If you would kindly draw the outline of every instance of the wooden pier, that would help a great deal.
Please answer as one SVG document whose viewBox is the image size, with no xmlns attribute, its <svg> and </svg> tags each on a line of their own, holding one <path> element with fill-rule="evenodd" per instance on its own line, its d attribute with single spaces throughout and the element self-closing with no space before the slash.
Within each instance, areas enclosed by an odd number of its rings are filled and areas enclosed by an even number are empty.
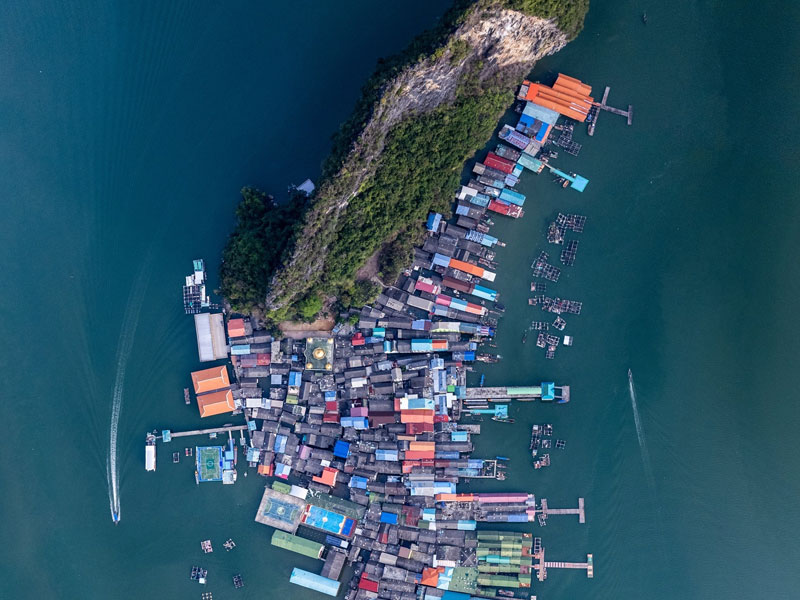
<svg viewBox="0 0 800 600">
<path fill-rule="evenodd" d="M 545 561 L 545 549 L 543 547 L 535 556 L 537 562 L 533 565 L 537 572 L 537 577 L 538 581 L 543 582 L 547 576 L 547 568 L 576 569 L 585 570 L 588 578 L 593 578 L 593 554 L 587 554 L 587 562 L 551 562 Z"/>
<path fill-rule="evenodd" d="M 522 392 L 520 388 L 502 386 L 496 387 L 467 387 L 465 399 L 469 401 L 482 400 L 489 402 L 530 401 L 537 400 L 541 400 L 542 395 L 541 390 L 541 386 L 526 386 L 531 392 Z M 553 398 L 557 403 L 567 403 L 570 399 L 570 386 L 556 386 L 553 387 L 556 394 Z M 552 400 L 545 400 L 548 402 Z"/>
<path fill-rule="evenodd" d="M 547 499 L 542 498 L 541 501 L 541 508 L 536 510 L 546 519 L 549 515 L 577 515 L 580 523 L 585 523 L 585 503 L 584 498 L 578 498 L 578 508 L 549 508 Z"/>
<path fill-rule="evenodd" d="M 181 432 L 171 432 L 171 437 L 175 438 L 218 433 L 223 433 L 237 431 L 244 431 L 248 429 L 248 425 L 238 425 L 234 426 L 226 426 L 215 428 L 196 430 L 192 430 Z"/>
<path fill-rule="evenodd" d="M 627 111 L 607 105 L 607 102 L 610 91 L 610 87 L 606 85 L 602 99 L 600 103 L 594 103 L 594 106 L 598 109 L 595 113 L 592 121 L 588 127 L 588 135 L 593 137 L 598 117 L 599 119 L 600 110 L 603 110 L 618 115 L 626 117 L 628 125 L 632 125 L 633 107 L 632 105 L 628 105 L 628 109 Z"/>
</svg>

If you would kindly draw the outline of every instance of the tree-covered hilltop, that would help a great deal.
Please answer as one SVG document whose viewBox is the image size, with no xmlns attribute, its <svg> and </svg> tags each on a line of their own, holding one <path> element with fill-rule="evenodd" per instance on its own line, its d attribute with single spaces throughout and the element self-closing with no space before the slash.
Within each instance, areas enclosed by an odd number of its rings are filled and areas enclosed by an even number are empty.
<svg viewBox="0 0 800 600">
<path fill-rule="evenodd" d="M 372 270 L 364 276 L 390 283 L 409 261 L 413 246 L 423 234 L 422 221 L 430 210 L 448 213 L 463 165 L 490 138 L 499 118 L 513 100 L 513 89 L 541 56 L 557 51 L 580 31 L 589 0 L 458 0 L 436 28 L 417 37 L 402 54 L 380 62 L 374 75 L 367 81 L 352 116 L 340 127 L 313 198 L 295 198 L 286 205 L 276 206 L 261 193 L 246 188 L 237 215 L 239 222 L 224 251 L 220 290 L 236 312 L 260 312 L 270 320 L 311 319 L 327 302 L 335 299 L 344 307 L 372 299 L 379 286 L 355 282 L 357 271 L 369 261 Z"/>
<path fill-rule="evenodd" d="M 307 204 L 307 199 L 303 193 L 294 194 L 290 201 L 284 204 L 278 204 L 269 196 L 253 188 L 241 189 L 242 198 L 236 210 L 237 224 L 224 249 L 220 273 L 221 293 L 235 311 L 248 313 L 264 302 L 270 278 L 280 264 L 289 246 L 288 242 L 294 238 Z"/>
</svg>

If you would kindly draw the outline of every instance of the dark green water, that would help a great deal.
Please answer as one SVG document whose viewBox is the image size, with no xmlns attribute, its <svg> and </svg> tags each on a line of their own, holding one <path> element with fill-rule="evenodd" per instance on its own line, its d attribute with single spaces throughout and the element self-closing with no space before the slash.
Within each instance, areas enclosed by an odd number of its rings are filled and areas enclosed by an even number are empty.
<svg viewBox="0 0 800 600">
<path fill-rule="evenodd" d="M 186 428 L 200 424 L 195 409 L 183 405 L 181 391 L 197 362 L 191 319 L 180 313 L 179 286 L 192 258 L 204 255 L 212 267 L 231 225 L 238 187 L 252 183 L 272 192 L 317 173 L 331 134 L 347 115 L 377 57 L 400 48 L 441 14 L 446 2 L 409 5 L 294 3 L 284 6 L 150 2 L 119 6 L 43 2 L 0 6 L 0 203 L 0 263 L 6 284 L 0 297 L 3 377 L 0 416 L 4 422 L 0 535 L 0 598 L 198 598 L 201 590 L 187 578 L 192 564 L 207 566 L 214 598 L 315 597 L 287 584 L 292 565 L 317 570 L 314 561 L 271 549 L 268 529 L 252 522 L 263 480 L 252 475 L 231 486 L 194 486 L 190 464 L 173 465 L 162 448 L 157 473 L 144 473 L 142 435 L 154 427 Z M 516 425 L 487 424 L 476 454 L 512 456 L 510 479 L 492 487 L 533 491 L 561 507 L 586 497 L 588 524 L 554 516 L 542 534 L 551 560 L 578 560 L 593 551 L 597 573 L 591 582 L 577 572 L 551 570 L 548 581 L 534 590 L 541 598 L 795 598 L 800 460 L 794 446 L 800 415 L 796 401 L 800 323 L 794 312 L 800 290 L 797 265 L 797 123 L 790 108 L 800 88 L 796 5 L 763 3 L 756 14 L 743 2 L 654 5 L 594 1 L 584 33 L 561 53 L 540 63 L 534 75 L 544 78 L 562 70 L 595 86 L 612 85 L 611 104 L 635 106 L 634 127 L 606 113 L 579 157 L 556 162 L 591 179 L 585 194 L 562 190 L 542 176 L 527 175 L 520 190 L 529 195 L 523 222 L 498 221 L 497 235 L 506 241 L 497 282 L 508 308 L 498 342 L 505 361 L 484 369 L 488 384 L 558 381 L 573 386 L 570 406 L 515 406 Z M 527 305 L 529 263 L 545 244 L 545 224 L 561 209 L 589 215 L 576 262 L 548 292 L 584 301 L 583 315 L 566 319 L 575 343 L 548 362 L 533 344 L 520 345 L 521 329 L 544 314 Z M 111 524 L 106 476 L 112 398 L 119 369 L 125 376 L 118 438 L 122 523 Z M 547 420 L 568 443 L 549 469 L 534 472 L 525 458 L 529 423 Z M 627 371 L 632 369 L 646 455 L 638 444 Z M 229 577 L 240 571 L 247 587 L 235 592 Z M 203 556 L 199 541 L 215 541 L 216 552 Z M 229 555 L 220 545 L 229 536 L 239 544 Z"/>
</svg>

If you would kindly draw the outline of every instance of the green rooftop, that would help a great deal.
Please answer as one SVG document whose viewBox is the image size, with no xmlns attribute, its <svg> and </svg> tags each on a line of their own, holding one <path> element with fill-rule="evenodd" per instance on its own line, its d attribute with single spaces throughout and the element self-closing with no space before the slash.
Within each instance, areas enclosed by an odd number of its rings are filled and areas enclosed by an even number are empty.
<svg viewBox="0 0 800 600">
<path fill-rule="evenodd" d="M 317 559 L 321 557 L 324 547 L 324 545 L 305 538 L 290 534 L 280 530 L 276 530 L 273 534 L 271 541 L 272 545 L 312 558 Z"/>
<path fill-rule="evenodd" d="M 473 595 L 477 590 L 478 569 L 473 567 L 454 567 L 448 587 L 448 591 L 456 592 L 460 592 Z"/>
</svg>

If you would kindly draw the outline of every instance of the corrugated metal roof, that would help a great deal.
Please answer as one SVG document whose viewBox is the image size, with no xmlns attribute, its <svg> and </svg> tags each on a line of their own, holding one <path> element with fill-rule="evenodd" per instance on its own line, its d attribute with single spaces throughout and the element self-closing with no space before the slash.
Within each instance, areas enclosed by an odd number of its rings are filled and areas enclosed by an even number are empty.
<svg viewBox="0 0 800 600">
<path fill-rule="evenodd" d="M 203 313 L 194 315 L 199 361 L 203 362 L 227 358 L 227 350 L 223 317 L 222 313 Z"/>
<path fill-rule="evenodd" d="M 331 596 L 337 596 L 340 584 L 339 582 L 298 568 L 294 568 L 290 578 L 290 582 Z"/>
</svg>

